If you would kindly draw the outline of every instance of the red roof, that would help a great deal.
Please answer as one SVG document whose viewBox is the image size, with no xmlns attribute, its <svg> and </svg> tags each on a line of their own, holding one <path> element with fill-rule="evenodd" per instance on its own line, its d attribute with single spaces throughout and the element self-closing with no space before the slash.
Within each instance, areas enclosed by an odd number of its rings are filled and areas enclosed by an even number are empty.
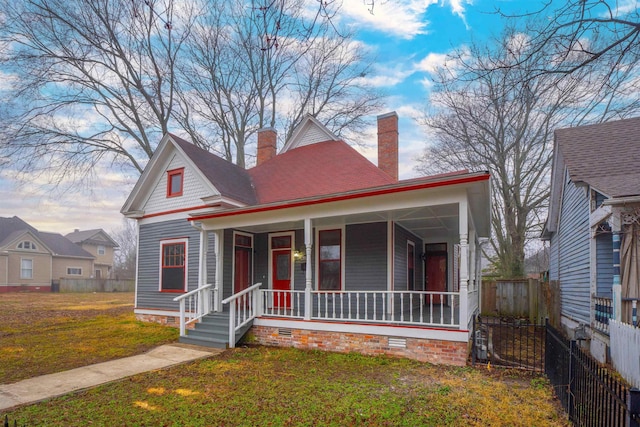
<svg viewBox="0 0 640 427">
<path fill-rule="evenodd" d="M 294 200 L 309 197 L 326 195 L 396 183 L 393 178 L 381 170 L 343 141 L 326 141 L 296 148 L 287 152 L 280 154 L 260 165 L 248 170 L 253 182 L 259 205 L 263 204 L 288 200 Z"/>
</svg>

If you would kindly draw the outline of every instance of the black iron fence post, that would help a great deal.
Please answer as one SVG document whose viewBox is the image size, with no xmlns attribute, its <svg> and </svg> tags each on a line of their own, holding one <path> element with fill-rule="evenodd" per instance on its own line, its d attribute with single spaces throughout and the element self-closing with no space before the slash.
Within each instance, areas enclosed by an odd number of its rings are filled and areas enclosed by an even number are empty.
<svg viewBox="0 0 640 427">
<path fill-rule="evenodd" d="M 629 388 L 627 395 L 627 421 L 626 423 L 627 427 L 640 427 L 640 389 L 636 388 Z"/>
</svg>

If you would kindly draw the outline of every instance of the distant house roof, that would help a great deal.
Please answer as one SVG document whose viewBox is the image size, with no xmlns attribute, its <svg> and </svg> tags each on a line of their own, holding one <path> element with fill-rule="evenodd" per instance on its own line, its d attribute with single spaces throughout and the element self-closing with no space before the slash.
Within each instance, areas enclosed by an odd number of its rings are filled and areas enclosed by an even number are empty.
<svg viewBox="0 0 640 427">
<path fill-rule="evenodd" d="M 12 241 L 25 231 L 29 231 L 35 234 L 37 230 L 24 221 L 15 215 L 14 217 L 8 218 L 0 217 L 0 246 L 4 246 Z"/>
<path fill-rule="evenodd" d="M 26 232 L 31 233 L 34 237 L 42 242 L 53 255 L 64 256 L 88 258 L 94 259 L 94 256 L 81 248 L 71 241 L 60 234 L 56 233 L 40 232 L 30 225 L 15 215 L 13 218 L 4 218 L 0 217 L 0 246 L 5 246 Z"/>
<path fill-rule="evenodd" d="M 49 248 L 53 253 L 53 255 L 64 256 L 88 258 L 95 258 L 94 256 L 59 233 L 41 232 L 37 232 L 40 238 Z"/>
<path fill-rule="evenodd" d="M 555 139 L 557 148 L 569 170 L 570 177 L 573 182 L 584 182 L 607 196 L 616 198 L 620 197 L 640 195 L 640 117 L 615 121 L 598 124 L 555 130 Z"/>
<path fill-rule="evenodd" d="M 262 164 L 247 171 L 253 180 L 258 202 L 262 204 L 288 200 L 292 200 L 362 189 L 395 183 L 394 179 L 374 165 L 345 142 L 332 140 L 301 146 L 276 156 Z"/>
<path fill-rule="evenodd" d="M 80 230 L 76 229 L 75 231 L 64 236 L 72 242 L 76 244 L 86 243 L 116 247 L 118 246 L 116 242 L 102 229 Z"/>
</svg>

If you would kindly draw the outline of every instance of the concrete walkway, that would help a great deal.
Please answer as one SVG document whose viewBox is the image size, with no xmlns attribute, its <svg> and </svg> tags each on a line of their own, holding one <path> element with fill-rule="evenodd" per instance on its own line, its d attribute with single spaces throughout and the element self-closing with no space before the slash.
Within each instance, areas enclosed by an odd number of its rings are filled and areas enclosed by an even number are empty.
<svg viewBox="0 0 640 427">
<path fill-rule="evenodd" d="M 170 344 L 158 347 L 144 354 L 91 365 L 62 372 L 32 378 L 10 384 L 0 385 L 0 410 L 4 410 L 20 405 L 33 403 L 72 392 L 86 389 L 141 373 L 164 368 L 218 354 L 223 350 L 191 346 L 180 344 Z"/>
</svg>

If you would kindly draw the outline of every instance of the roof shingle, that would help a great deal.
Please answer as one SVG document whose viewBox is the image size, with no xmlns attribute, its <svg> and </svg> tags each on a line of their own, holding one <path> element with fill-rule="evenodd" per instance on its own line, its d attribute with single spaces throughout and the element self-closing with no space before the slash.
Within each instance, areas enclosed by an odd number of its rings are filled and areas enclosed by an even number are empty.
<svg viewBox="0 0 640 427">
<path fill-rule="evenodd" d="M 620 197 L 640 195 L 640 117 L 615 121 L 598 124 L 555 130 L 555 137 L 557 145 L 569 170 L 571 180 L 575 182 L 584 182 L 611 197 Z"/>
<path fill-rule="evenodd" d="M 393 178 L 381 170 L 343 141 L 326 141 L 310 145 L 302 146 L 278 155 L 260 165 L 248 170 L 254 184 L 258 203 L 263 204 L 345 192 L 396 183 Z"/>
</svg>

